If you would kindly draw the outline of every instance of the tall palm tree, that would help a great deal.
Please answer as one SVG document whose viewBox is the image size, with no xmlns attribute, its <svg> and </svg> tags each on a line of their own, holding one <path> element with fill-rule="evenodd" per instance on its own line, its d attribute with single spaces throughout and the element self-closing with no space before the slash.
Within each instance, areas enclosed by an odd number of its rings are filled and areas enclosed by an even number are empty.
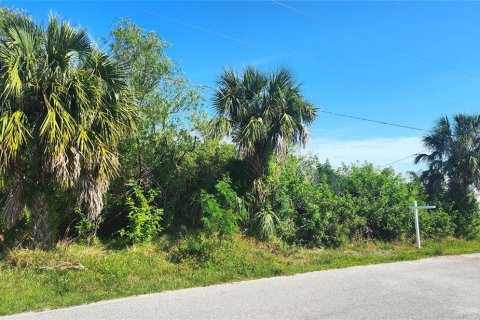
<svg viewBox="0 0 480 320">
<path fill-rule="evenodd" d="M 428 154 L 421 154 L 416 157 L 415 164 L 423 161 L 428 164 L 428 169 L 422 173 L 421 178 L 426 184 L 429 194 L 434 194 L 446 189 L 455 190 L 465 195 L 470 191 L 472 187 L 478 189 L 480 186 L 480 115 L 474 115 L 458 114 L 453 117 L 453 125 L 447 116 L 443 117 L 438 120 L 433 128 L 433 132 L 423 138 L 424 145 L 432 152 Z"/>
<path fill-rule="evenodd" d="M 265 73 L 250 66 L 245 69 L 242 74 L 236 74 L 232 69 L 225 69 L 218 81 L 218 87 L 214 97 L 214 104 L 217 114 L 213 127 L 215 132 L 229 135 L 237 146 L 238 153 L 250 164 L 255 179 L 265 175 L 268 162 L 272 156 L 285 154 L 289 143 L 300 144 L 304 145 L 308 139 L 309 133 L 307 126 L 315 120 L 317 115 L 317 109 L 302 96 L 301 86 L 294 81 L 291 71 L 283 68 L 269 74 Z"/>
<path fill-rule="evenodd" d="M 85 210 L 89 219 L 94 222 L 103 208 L 102 196 L 110 180 L 118 171 L 117 143 L 125 133 L 135 128 L 135 108 L 123 67 L 114 61 L 91 41 L 84 30 L 73 27 L 53 16 L 49 19 L 47 27 L 43 27 L 24 15 L 14 13 L 0 20 L 0 187 L 6 194 L 3 204 L 2 214 L 7 227 L 12 226 L 26 211 L 30 212 L 32 224 L 32 237 L 35 247 L 47 248 L 49 244 L 48 217 L 49 195 L 60 189 L 77 189 L 78 202 Z"/>
</svg>

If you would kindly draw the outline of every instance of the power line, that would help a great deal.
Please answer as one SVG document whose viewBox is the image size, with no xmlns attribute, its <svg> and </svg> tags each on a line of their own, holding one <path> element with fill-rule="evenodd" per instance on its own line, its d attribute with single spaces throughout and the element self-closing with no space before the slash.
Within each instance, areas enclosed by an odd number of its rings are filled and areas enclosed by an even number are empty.
<svg viewBox="0 0 480 320">
<path fill-rule="evenodd" d="M 387 122 L 384 121 L 365 118 L 352 115 L 345 114 L 327 111 L 323 109 L 320 109 L 319 112 L 337 116 L 355 119 L 358 120 L 370 122 L 397 127 L 413 130 L 425 132 L 430 133 L 432 133 L 432 130 L 429 130 L 421 128 L 404 125 Z M 455 137 L 462 136 L 461 134 L 451 133 L 450 134 L 451 137 Z"/>
<path fill-rule="evenodd" d="M 431 130 L 404 125 L 392 123 L 384 121 L 371 119 L 366 118 L 347 114 L 340 113 L 328 111 L 324 109 L 317 110 L 322 113 L 348 118 L 364 121 L 386 125 L 407 129 L 425 132 L 431 132 Z M 193 84 L 187 80 L 178 79 L 165 77 L 164 80 L 168 80 L 175 81 L 189 85 L 197 86 L 206 89 L 215 90 L 215 88 L 209 86 L 203 85 L 199 85 Z M 162 76 L 159 74 L 150 73 L 138 70 L 140 72 L 148 75 L 157 76 L 155 75 Z"/>
<path fill-rule="evenodd" d="M 318 110 L 323 113 L 354 119 L 364 121 L 382 124 L 382 125 L 386 125 L 403 128 L 408 129 L 425 132 L 431 132 L 431 130 L 409 126 L 392 123 L 376 120 L 366 118 L 350 115 L 332 112 L 327 111 L 322 109 Z M 379 166 L 379 168 L 384 168 L 408 159 L 412 157 L 416 156 L 421 153 L 427 151 L 424 149 L 417 153 L 409 155 L 400 159 L 391 162 L 383 165 Z"/>
<path fill-rule="evenodd" d="M 377 120 L 370 119 L 356 116 L 339 113 L 334 112 L 330 112 L 320 108 L 319 112 L 320 112 L 332 115 L 344 117 L 359 120 L 376 123 L 384 125 L 386 125 L 398 127 L 408 129 L 425 132 L 431 132 L 431 130 L 430 130 L 403 125 Z"/>
<path fill-rule="evenodd" d="M 174 18 L 155 12 L 136 7 L 125 3 L 120 3 L 123 5 L 129 7 L 138 11 L 154 15 L 169 21 L 177 23 L 194 29 L 214 35 L 228 40 L 236 42 L 240 44 L 269 51 L 273 53 L 287 57 L 294 58 L 294 57 L 290 55 L 283 52 L 272 49 L 259 44 L 247 41 L 219 32 L 209 29 L 181 20 Z"/>
<path fill-rule="evenodd" d="M 320 68 L 324 67 L 312 61 L 303 59 L 293 55 L 264 46 L 259 44 L 234 37 L 224 33 L 219 32 L 206 28 L 197 25 L 178 19 L 174 18 L 149 10 L 144 9 L 121 2 L 114 0 L 114 2 L 118 2 L 120 4 L 138 11 L 153 15 L 172 22 L 179 24 L 213 35 L 248 46 L 261 49 L 286 57 L 309 64 Z M 423 94 L 416 91 L 410 89 L 406 89 L 399 87 L 386 83 L 376 83 L 383 86 L 388 87 L 401 91 L 412 93 L 426 97 L 430 99 L 446 102 L 447 101 L 456 105 L 460 106 L 464 106 L 463 104 L 432 96 Z M 329 74 L 323 71 L 321 71 L 325 74 Z"/>
<path fill-rule="evenodd" d="M 424 56 L 420 55 L 379 39 L 363 33 L 361 33 L 345 25 L 338 23 L 333 22 L 319 17 L 307 12 L 291 6 L 276 0 L 270 0 L 274 3 L 278 5 L 288 9 L 301 15 L 309 17 L 315 20 L 329 25 L 333 27 L 350 33 L 358 37 L 363 38 L 371 42 L 382 46 L 387 47 L 402 53 L 444 68 L 462 74 L 471 78 L 480 79 L 478 76 L 455 67 L 450 66 L 446 64 Z"/>
<path fill-rule="evenodd" d="M 350 118 L 358 120 L 370 122 L 377 123 L 384 125 L 388 125 L 403 128 L 426 132 L 430 132 L 430 130 L 403 125 L 396 124 L 383 121 L 375 120 L 356 116 L 327 111 L 321 108 L 319 111 L 320 112 L 332 115 Z M 419 152 L 383 165 L 380 165 L 379 168 L 384 168 L 408 159 L 421 153 L 427 151 L 424 149 Z M 185 83 L 190 84 L 190 82 L 183 80 L 177 80 L 179 79 L 164 77 L 168 80 L 179 81 Z M 215 91 L 215 88 L 208 86 L 201 86 L 201 87 L 210 89 Z M 156 74 L 140 71 L 140 72 L 151 75 L 160 75 Z"/>
<path fill-rule="evenodd" d="M 412 154 L 408 156 L 397 160 L 386 164 L 384 165 L 379 166 L 379 168 L 387 167 L 400 162 L 408 159 L 412 157 L 417 156 L 423 152 L 427 151 L 425 149 L 418 152 L 419 153 Z"/>
<path fill-rule="evenodd" d="M 408 129 L 413 130 L 425 132 L 431 132 L 431 130 L 404 125 L 392 123 L 384 121 L 371 119 L 366 118 L 347 114 L 340 113 L 328 111 L 324 109 L 317 110 L 322 113 L 348 118 L 375 123 Z M 187 80 L 178 79 L 165 77 L 164 80 L 168 80 L 175 81 L 189 85 L 198 86 L 198 87 L 213 90 L 215 90 L 215 88 L 209 86 L 203 85 L 199 85 L 193 84 Z M 150 73 L 138 70 L 140 72 L 148 75 L 157 76 L 155 75 L 162 76 L 159 74 Z"/>
</svg>

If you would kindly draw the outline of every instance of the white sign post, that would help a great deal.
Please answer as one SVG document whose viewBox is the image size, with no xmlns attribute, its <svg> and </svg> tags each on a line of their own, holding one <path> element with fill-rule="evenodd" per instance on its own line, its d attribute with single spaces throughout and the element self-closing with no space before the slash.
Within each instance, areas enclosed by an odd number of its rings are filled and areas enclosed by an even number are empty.
<svg viewBox="0 0 480 320">
<path fill-rule="evenodd" d="M 418 213 L 418 209 L 433 209 L 436 207 L 434 206 L 419 206 L 418 207 L 417 202 L 415 199 L 414 204 L 414 206 L 412 207 L 414 211 L 415 225 L 416 237 L 417 244 L 417 248 L 421 248 L 420 232 L 419 221 Z"/>
</svg>

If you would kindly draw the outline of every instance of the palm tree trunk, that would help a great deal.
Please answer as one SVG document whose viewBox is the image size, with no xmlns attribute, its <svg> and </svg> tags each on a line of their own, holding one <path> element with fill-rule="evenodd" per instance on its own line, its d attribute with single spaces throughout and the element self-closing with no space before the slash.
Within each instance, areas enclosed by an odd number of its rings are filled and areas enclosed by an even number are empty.
<svg viewBox="0 0 480 320">
<path fill-rule="evenodd" d="M 33 244 L 34 248 L 45 250 L 49 249 L 50 243 L 50 235 L 49 230 L 48 215 L 47 204 L 44 195 L 39 192 L 36 192 L 31 199 L 31 203 L 30 207 L 32 224 L 32 234 Z"/>
</svg>

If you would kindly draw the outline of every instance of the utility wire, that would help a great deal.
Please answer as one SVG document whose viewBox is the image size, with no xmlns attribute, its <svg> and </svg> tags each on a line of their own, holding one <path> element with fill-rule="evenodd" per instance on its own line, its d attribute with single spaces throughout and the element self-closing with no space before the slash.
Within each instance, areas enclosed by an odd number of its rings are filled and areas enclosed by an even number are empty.
<svg viewBox="0 0 480 320">
<path fill-rule="evenodd" d="M 407 129 L 425 132 L 431 132 L 431 130 L 404 125 L 378 120 L 371 119 L 352 115 L 334 112 L 328 111 L 324 109 L 318 109 L 319 112 L 331 115 L 343 117 L 348 118 L 375 123 L 397 127 Z M 174 81 L 185 84 L 195 86 L 206 89 L 215 90 L 215 88 L 208 86 L 204 85 L 200 85 L 194 84 L 187 80 L 178 79 L 165 77 L 164 80 L 169 80 Z M 145 74 L 155 76 L 159 74 L 147 73 L 149 72 L 138 71 Z"/>
<path fill-rule="evenodd" d="M 315 66 L 321 69 L 324 67 L 310 60 L 306 60 L 290 54 L 267 47 L 259 44 L 234 37 L 224 33 L 219 32 L 196 25 L 185 21 L 167 16 L 153 11 L 140 8 L 117 0 L 113 0 L 113 1 L 130 8 L 144 13 L 159 17 L 166 20 L 179 24 L 219 37 L 247 46 L 261 49 L 286 57 L 302 62 Z M 411 93 L 444 102 L 448 101 L 449 102 L 459 106 L 466 106 L 460 103 L 451 101 L 447 99 L 426 95 L 410 89 L 406 89 L 386 83 L 375 83 L 383 86 L 392 88 L 397 90 Z M 325 74 L 329 74 L 323 71 L 321 71 Z M 285 6 L 282 2 L 280 4 Z"/>
<path fill-rule="evenodd" d="M 431 132 L 431 130 L 430 130 L 403 125 L 377 120 L 370 119 L 356 116 L 339 113 L 334 112 L 330 112 L 320 108 L 319 112 L 328 114 L 338 116 L 359 120 L 376 123 L 384 125 L 394 126 L 397 127 L 408 129 L 425 132 Z"/>
<path fill-rule="evenodd" d="M 370 122 L 397 127 L 413 130 L 425 132 L 430 133 L 432 133 L 432 130 L 430 130 L 404 125 L 387 122 L 383 121 L 365 118 L 352 115 L 345 114 L 327 111 L 323 109 L 319 109 L 319 112 L 337 116 L 355 119 Z M 450 136 L 452 137 L 456 137 L 461 136 L 463 135 L 459 134 L 451 133 Z"/>
<path fill-rule="evenodd" d="M 381 168 L 387 167 L 400 162 L 408 159 L 412 157 L 417 156 L 422 153 L 426 151 L 425 149 L 418 152 L 419 153 L 412 154 L 408 156 L 397 160 L 380 166 L 378 167 Z"/>
<path fill-rule="evenodd" d="M 219 32 L 209 29 L 181 20 L 174 18 L 149 10 L 147 10 L 121 2 L 122 5 L 129 7 L 138 11 L 153 15 L 172 22 L 179 24 L 207 33 L 244 45 L 265 50 L 273 53 L 287 57 L 294 58 L 294 57 L 290 55 L 283 52 L 272 49 L 259 44 L 247 41 Z"/>
<path fill-rule="evenodd" d="M 397 127 L 407 129 L 425 132 L 431 132 L 431 130 L 404 125 L 378 120 L 371 119 L 352 115 L 334 112 L 328 111 L 322 108 L 317 111 L 327 114 L 337 116 L 348 118 L 375 123 Z M 209 86 L 203 85 L 199 85 L 193 84 L 187 80 L 178 79 L 166 77 L 165 76 L 164 80 L 170 80 L 176 82 L 183 83 L 189 85 L 195 86 L 206 89 L 215 90 L 215 88 Z M 142 71 L 138 71 L 145 74 L 154 76 L 158 75 L 160 76 L 162 75 L 150 73 Z"/>
<path fill-rule="evenodd" d="M 317 21 L 330 26 L 350 33 L 358 37 L 363 38 L 371 42 L 394 50 L 399 52 L 436 65 L 455 72 L 462 74 L 471 78 L 480 79 L 477 75 L 470 73 L 455 67 L 450 66 L 444 63 L 438 61 L 415 53 L 404 49 L 388 42 L 382 40 L 363 33 L 361 33 L 345 25 L 339 23 L 335 23 L 331 21 L 321 18 L 310 13 L 291 6 L 279 1 L 275 0 L 270 0 L 274 3 L 296 13 L 313 19 Z"/>
<path fill-rule="evenodd" d="M 320 112 L 332 115 L 338 116 L 360 120 L 369 122 L 378 123 L 383 125 L 387 125 L 397 127 L 408 129 L 425 132 L 431 132 L 431 130 L 429 130 L 403 125 L 376 120 L 350 115 L 333 112 L 325 111 L 327 110 L 319 109 Z M 426 151 L 426 149 L 423 149 L 417 153 L 413 154 L 386 164 L 379 166 L 379 168 L 384 168 L 408 159 L 422 153 Z"/>
<path fill-rule="evenodd" d="M 388 125 L 403 128 L 426 132 L 431 132 L 428 130 L 414 127 L 403 125 L 396 124 L 383 121 L 375 120 L 356 116 L 327 111 L 323 109 L 320 109 L 319 112 L 328 114 L 338 116 L 360 120 L 370 122 L 378 123 L 384 125 Z M 384 168 L 408 159 L 421 153 L 427 151 L 424 149 L 419 152 L 383 165 L 377 166 L 380 168 Z M 191 85 L 190 81 L 172 78 L 168 77 L 164 77 L 163 81 L 164 80 L 170 80 L 188 84 Z M 155 74 L 142 71 L 138 71 L 147 75 L 158 76 L 162 76 L 159 74 Z M 212 91 L 216 89 L 212 87 L 208 86 L 197 85 L 203 88 L 211 89 Z"/>
<path fill-rule="evenodd" d="M 155 15 L 167 20 L 214 35 L 239 43 L 245 45 L 258 48 L 298 60 L 302 60 L 294 56 L 251 42 L 240 39 L 192 24 L 178 19 L 173 18 L 147 10 L 136 7 L 123 3 L 121 4 L 137 10 L 143 12 Z M 386 125 L 425 132 L 430 132 L 430 130 L 403 125 L 396 124 L 383 121 L 376 120 L 350 115 L 333 112 L 331 112 L 321 109 L 320 112 L 332 115 L 344 117 Z M 403 52 L 417 57 L 418 58 L 432 62 L 436 64 L 443 65 L 434 61 L 408 52 L 389 44 L 370 38 L 375 42 L 394 48 L 399 49 Z M 386 167 L 397 163 L 418 155 L 418 153 L 416 153 L 381 166 L 379 167 Z M 296 11 L 297 10 L 277 1 L 273 0 L 273 2 Z M 412 90 L 400 89 L 402 90 L 421 95 L 422 94 Z M 451 102 L 451 101 L 442 98 L 430 97 L 429 98 Z M 463 73 L 465 72 L 446 66 L 448 68 Z M 201 86 L 201 87 L 214 90 L 214 88 L 207 86 Z M 385 85 L 396 89 L 400 88 L 390 85 Z M 310 14 L 303 12 L 301 13 L 311 16 Z M 473 76 L 470 73 L 466 75 Z M 424 151 L 423 149 L 420 153 Z M 148 74 L 150 73 L 144 72 Z"/>
</svg>

